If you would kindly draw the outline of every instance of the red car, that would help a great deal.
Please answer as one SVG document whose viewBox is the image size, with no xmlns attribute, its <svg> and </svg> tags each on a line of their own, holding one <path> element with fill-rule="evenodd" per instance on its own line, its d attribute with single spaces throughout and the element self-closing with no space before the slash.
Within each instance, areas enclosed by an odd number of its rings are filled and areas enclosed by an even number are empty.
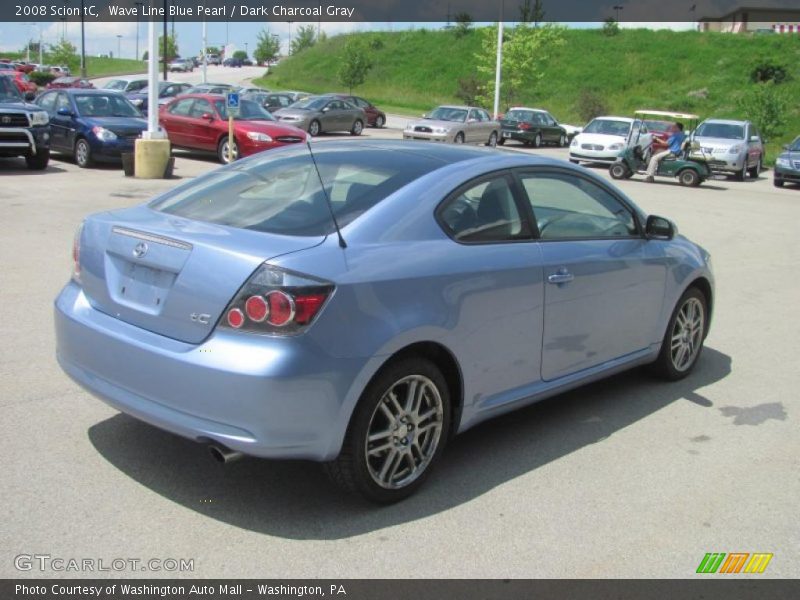
<svg viewBox="0 0 800 600">
<path fill-rule="evenodd" d="M 89 80 L 71 76 L 69 77 L 60 77 L 47 84 L 47 89 L 60 88 L 71 88 L 94 89 L 94 85 Z"/>
<path fill-rule="evenodd" d="M 25 63 L 21 63 L 16 65 L 16 70 L 24 73 L 28 74 L 35 70 L 35 66 L 32 64 Z"/>
<path fill-rule="evenodd" d="M 667 140 L 671 132 L 670 130 L 674 123 L 669 121 L 646 119 L 644 123 L 648 130 L 652 135 L 652 153 L 654 154 L 667 149 Z"/>
<path fill-rule="evenodd" d="M 13 79 L 15 85 L 22 95 L 29 93 L 35 94 L 37 92 L 38 88 L 36 84 L 32 82 L 26 74 L 20 71 L 14 70 L 0 70 L 0 75 L 7 76 Z"/>
<path fill-rule="evenodd" d="M 188 94 L 176 98 L 168 104 L 161 107 L 158 119 L 173 146 L 183 148 L 215 152 L 223 164 L 228 164 L 228 119 L 225 96 L 210 94 Z M 241 99 L 239 116 L 235 117 L 233 155 L 234 159 L 289 144 L 307 141 L 307 133 L 296 127 L 279 123 L 272 115 L 256 102 Z"/>
</svg>

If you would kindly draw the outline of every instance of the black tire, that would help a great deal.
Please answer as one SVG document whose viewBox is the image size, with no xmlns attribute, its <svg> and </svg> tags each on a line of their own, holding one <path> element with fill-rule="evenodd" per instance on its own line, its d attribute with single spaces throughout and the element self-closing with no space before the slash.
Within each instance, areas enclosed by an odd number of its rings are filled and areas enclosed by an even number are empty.
<svg viewBox="0 0 800 600">
<path fill-rule="evenodd" d="M 762 159 L 759 155 L 759 158 L 755 166 L 749 170 L 749 174 L 752 179 L 758 179 L 760 175 L 762 168 Z"/>
<path fill-rule="evenodd" d="M 228 136 L 225 136 L 219 140 L 217 151 L 217 156 L 220 163 L 225 164 L 229 164 L 228 153 L 227 149 L 228 145 Z M 238 158 L 238 145 L 234 137 L 233 142 L 233 161 L 236 161 Z"/>
<path fill-rule="evenodd" d="M 537 148 L 541 147 L 542 141 L 542 137 L 540 133 L 537 133 L 535 137 L 534 136 L 533 145 L 536 149 Z"/>
<path fill-rule="evenodd" d="M 614 162 L 609 168 L 609 173 L 612 178 L 619 180 L 628 178 L 630 170 L 624 163 L 620 162 Z"/>
<path fill-rule="evenodd" d="M 569 142 L 568 143 L 567 137 L 566 135 L 562 133 L 559 138 L 558 146 L 563 148 L 567 146 Z"/>
<path fill-rule="evenodd" d="M 363 123 L 360 119 L 356 119 L 354 122 L 350 131 L 350 134 L 354 136 L 360 136 L 363 131 Z"/>
<path fill-rule="evenodd" d="M 490 147 L 496 147 L 498 142 L 498 136 L 496 131 L 493 131 L 490 135 L 489 140 L 488 140 L 486 145 Z"/>
<path fill-rule="evenodd" d="M 735 176 L 737 181 L 746 181 L 748 170 L 746 160 L 746 159 L 741 170 L 737 172 L 736 172 Z"/>
<path fill-rule="evenodd" d="M 388 504 L 403 500 L 412 494 L 423 484 L 441 455 L 450 433 L 450 398 L 446 381 L 437 367 L 426 359 L 410 357 L 393 362 L 381 369 L 365 389 L 353 413 L 340 454 L 335 460 L 324 464 L 328 476 L 338 485 L 348 491 L 358 493 L 372 502 Z M 431 402 L 441 407 L 438 413 L 426 428 L 439 431 L 430 446 L 427 441 L 421 443 L 430 451 L 430 455 L 418 464 L 412 447 L 420 448 L 419 440 L 428 433 L 414 431 L 415 421 L 390 421 L 386 415 L 394 410 L 393 406 L 405 408 L 406 399 L 401 396 L 402 402 L 393 405 L 387 397 L 390 390 L 403 390 L 404 381 L 414 378 L 426 381 L 425 387 L 428 391 L 419 402 Z M 387 472 L 389 483 L 409 469 L 408 478 L 413 476 L 405 485 L 400 478 L 398 487 L 388 487 L 380 482 L 381 474 L 376 472 L 378 466 L 382 466 L 381 473 Z M 376 428 L 385 434 L 376 440 L 368 441 Z M 383 439 L 387 439 L 385 456 L 379 453 Z M 400 427 L 409 433 L 394 433 Z M 404 469 L 395 475 L 401 464 Z M 375 444 L 368 450 L 369 443 Z M 398 440 L 399 435 L 406 436 Z"/>
<path fill-rule="evenodd" d="M 774 188 L 775 187 L 779 187 L 779 188 L 784 186 L 784 180 L 779 179 L 775 178 L 773 181 Z"/>
<path fill-rule="evenodd" d="M 497 139 L 497 144 L 501 146 L 504 145 L 506 140 L 503 138 L 501 137 Z"/>
<path fill-rule="evenodd" d="M 461 144 L 465 143 L 465 137 L 463 133 L 464 132 L 459 132 L 455 137 L 454 139 L 454 143 Z"/>
<path fill-rule="evenodd" d="M 320 122 L 318 120 L 314 119 L 309 125 L 308 129 L 308 133 L 313 137 L 315 137 L 320 134 L 322 130 Z"/>
<path fill-rule="evenodd" d="M 703 344 L 708 328 L 708 304 L 705 295 L 696 287 L 692 286 L 687 289 L 677 303 L 670 318 L 669 323 L 662 342 L 661 350 L 657 359 L 651 366 L 651 370 L 659 377 L 672 381 L 681 379 L 689 375 L 694 368 L 701 353 Z M 689 302 L 702 308 L 701 320 L 698 326 L 697 336 L 692 334 L 693 341 L 692 350 L 693 354 L 689 362 L 676 365 L 676 354 L 673 350 L 673 338 L 680 334 L 676 326 L 679 316 Z"/>
<path fill-rule="evenodd" d="M 76 164 L 81 168 L 89 168 L 95 163 L 91 152 L 91 148 L 87 140 L 83 138 L 79 138 L 76 142 L 74 148 L 74 156 Z"/>
<path fill-rule="evenodd" d="M 580 164 L 580 162 L 579 160 L 570 158 L 569 161 L 570 163 L 575 164 Z"/>
<path fill-rule="evenodd" d="M 700 178 L 696 171 L 692 169 L 688 168 L 681 171 L 678 175 L 679 182 L 683 185 L 689 187 L 697 187 L 700 183 Z"/>
<path fill-rule="evenodd" d="M 31 170 L 42 170 L 46 169 L 49 163 L 50 153 L 49 149 L 39 151 L 34 155 L 25 157 L 27 168 Z"/>
<path fill-rule="evenodd" d="M 374 125 L 375 128 L 383 128 L 385 124 L 385 119 L 383 116 L 379 115 L 376 118 Z"/>
</svg>

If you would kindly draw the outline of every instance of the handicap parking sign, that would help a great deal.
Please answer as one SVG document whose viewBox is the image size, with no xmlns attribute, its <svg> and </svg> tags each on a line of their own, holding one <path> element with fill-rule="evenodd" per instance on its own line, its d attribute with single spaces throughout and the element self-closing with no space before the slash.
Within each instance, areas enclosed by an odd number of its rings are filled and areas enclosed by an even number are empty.
<svg viewBox="0 0 800 600">
<path fill-rule="evenodd" d="M 238 114 L 240 105 L 240 98 L 239 93 L 235 92 L 229 92 L 226 97 L 226 107 L 229 113 Z"/>
</svg>

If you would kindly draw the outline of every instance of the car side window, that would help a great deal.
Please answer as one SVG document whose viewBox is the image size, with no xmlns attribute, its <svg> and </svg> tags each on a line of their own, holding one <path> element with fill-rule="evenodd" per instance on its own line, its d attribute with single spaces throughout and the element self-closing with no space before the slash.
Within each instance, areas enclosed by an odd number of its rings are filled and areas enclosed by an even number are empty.
<svg viewBox="0 0 800 600">
<path fill-rule="evenodd" d="M 50 114 L 54 114 L 55 110 L 56 93 L 46 93 L 40 98 L 39 102 L 39 106 Z"/>
<path fill-rule="evenodd" d="M 478 111 L 478 112 L 482 121 L 489 121 L 492 119 L 491 118 L 487 111 L 483 110 Z"/>
<path fill-rule="evenodd" d="M 558 124 L 554 117 L 550 114 L 549 113 L 545 113 L 545 117 L 548 125 L 554 126 Z"/>
<path fill-rule="evenodd" d="M 179 100 L 172 105 L 169 110 L 170 114 L 181 116 L 188 116 L 192 106 L 194 99 L 192 98 L 185 99 Z"/>
<path fill-rule="evenodd" d="M 481 119 L 478 111 L 474 109 L 471 109 L 468 116 L 468 121 L 471 120 L 476 121 L 480 121 Z"/>
<path fill-rule="evenodd" d="M 145 80 L 139 80 L 141 81 L 136 81 L 131 83 L 128 90 L 129 92 L 138 91 L 146 87 L 148 82 Z"/>
<path fill-rule="evenodd" d="M 752 137 L 754 136 L 760 139 L 760 134 L 755 124 L 751 124 L 750 127 L 750 136 Z"/>
<path fill-rule="evenodd" d="M 575 239 L 596 239 L 638 236 L 638 232 L 632 212 L 618 199 L 609 192 L 595 183 L 581 177 L 561 172 L 549 172 L 526 173 L 522 172 L 519 176 L 535 217 L 541 239 L 546 240 Z"/>
<path fill-rule="evenodd" d="M 213 110 L 211 104 L 207 101 L 203 99 L 195 99 L 194 103 L 191 109 L 189 116 L 195 118 L 201 118 L 205 114 L 213 114 Z"/>
<path fill-rule="evenodd" d="M 437 211 L 438 220 L 448 234 L 457 241 L 467 243 L 506 242 L 529 237 L 526 231 L 515 201 L 508 177 L 503 175 L 480 181 L 463 187 L 446 200 Z"/>
</svg>

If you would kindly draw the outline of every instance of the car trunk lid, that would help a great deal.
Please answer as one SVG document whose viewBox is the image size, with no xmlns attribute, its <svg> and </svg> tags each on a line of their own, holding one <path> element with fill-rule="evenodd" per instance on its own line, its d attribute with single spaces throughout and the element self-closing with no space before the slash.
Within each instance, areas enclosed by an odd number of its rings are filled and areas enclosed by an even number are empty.
<svg viewBox="0 0 800 600">
<path fill-rule="evenodd" d="M 157 212 L 144 206 L 90 217 L 84 225 L 80 244 L 81 281 L 84 292 L 94 308 L 128 323 L 159 334 L 189 343 L 200 343 L 209 335 L 227 305 L 258 266 L 272 258 L 314 246 L 325 240 L 324 236 L 283 236 L 194 221 Z"/>
</svg>

